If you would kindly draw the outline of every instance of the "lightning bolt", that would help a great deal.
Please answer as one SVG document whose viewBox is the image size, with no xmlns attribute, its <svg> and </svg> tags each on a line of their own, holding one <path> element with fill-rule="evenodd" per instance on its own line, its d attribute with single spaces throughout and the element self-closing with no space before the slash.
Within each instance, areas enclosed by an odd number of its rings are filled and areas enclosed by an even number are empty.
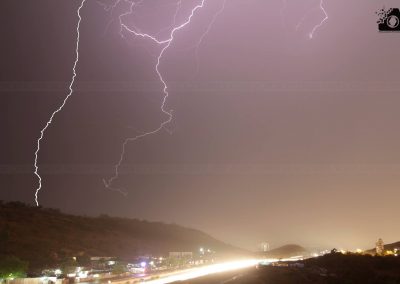
<svg viewBox="0 0 400 284">
<path fill-rule="evenodd" d="M 40 146 L 41 142 L 44 138 L 45 133 L 52 123 L 54 118 L 64 107 L 68 100 L 73 94 L 73 88 L 76 76 L 77 76 L 76 69 L 79 59 L 79 52 L 80 30 L 80 26 L 82 19 L 81 14 L 81 10 L 87 0 L 82 0 L 77 10 L 78 21 L 76 28 L 77 35 L 75 52 L 76 56 L 72 69 L 73 73 L 69 86 L 69 91 L 67 95 L 64 99 L 60 106 L 52 113 L 49 119 L 45 125 L 40 132 L 40 136 L 37 141 L 37 147 L 35 153 L 34 166 L 35 170 L 34 173 L 38 179 L 38 186 L 35 193 L 35 201 L 37 206 L 39 206 L 38 197 L 39 192 L 42 187 L 42 179 L 39 173 L 38 161 L 38 157 L 40 150 Z"/>
<path fill-rule="evenodd" d="M 202 43 L 204 38 L 207 36 L 215 22 L 219 16 L 221 14 L 222 14 L 225 9 L 227 0 L 223 0 L 221 8 L 214 14 L 210 22 L 205 31 L 201 36 L 198 41 L 195 50 L 196 66 L 197 74 L 199 70 L 199 50 L 200 46 Z"/>
<path fill-rule="evenodd" d="M 312 10 L 306 13 L 301 19 L 298 23 L 295 28 L 296 31 L 298 31 L 298 30 L 302 25 L 303 23 L 312 11 L 314 11 L 314 9 L 312 9 Z"/>
<path fill-rule="evenodd" d="M 324 14 L 324 18 L 317 24 L 316 24 L 308 35 L 309 37 L 309 39 L 313 39 L 314 35 L 314 34 L 328 19 L 328 15 L 326 9 L 324 8 L 324 4 L 323 0 L 320 0 L 318 9 L 319 8 Z M 300 28 L 303 23 L 307 18 L 315 9 L 312 9 L 312 10 L 306 13 L 298 23 L 295 28 L 296 32 Z"/>
<path fill-rule="evenodd" d="M 124 159 L 126 147 L 129 143 L 145 137 L 160 132 L 168 124 L 173 120 L 173 110 L 166 110 L 166 103 L 169 96 L 168 86 L 160 70 L 161 61 L 165 52 L 169 49 L 175 38 L 175 34 L 190 24 L 192 19 L 196 12 L 204 7 L 206 0 L 201 0 L 200 3 L 193 7 L 187 19 L 181 24 L 176 26 L 176 18 L 183 0 L 178 1 L 176 11 L 173 20 L 173 27 L 167 39 L 160 39 L 155 35 L 144 33 L 135 27 L 131 28 L 123 21 L 124 17 L 133 14 L 135 6 L 143 2 L 143 0 L 137 1 L 124 0 L 131 4 L 129 10 L 119 16 L 120 33 L 123 37 L 123 30 L 137 37 L 141 37 L 148 40 L 161 47 L 161 49 L 157 57 L 157 62 L 155 66 L 155 70 L 158 77 L 163 86 L 162 90 L 163 97 L 160 109 L 162 113 L 166 115 L 166 119 L 161 122 L 157 128 L 133 137 L 126 138 L 123 143 L 119 159 L 114 168 L 114 174 L 109 180 L 103 179 L 105 187 L 109 189 L 118 191 L 126 195 L 126 193 L 123 189 L 115 188 L 111 185 L 119 176 L 119 169 Z M 52 114 L 46 124 L 40 132 L 40 136 L 37 141 L 37 148 L 35 152 L 34 173 L 37 176 L 39 184 L 35 193 L 35 199 L 36 205 L 39 205 L 38 198 L 38 194 L 42 187 L 42 179 L 39 173 L 38 158 L 41 142 L 44 138 L 45 133 L 52 123 L 54 118 L 64 107 L 68 100 L 73 95 L 73 88 L 76 76 L 77 76 L 76 69 L 79 59 L 80 26 L 82 19 L 81 14 L 81 10 L 87 0 L 82 0 L 80 5 L 77 9 L 78 21 L 76 29 L 77 33 L 76 46 L 76 57 L 72 68 L 73 73 L 69 87 L 69 91 L 62 103 Z M 224 0 L 221 8 L 213 17 L 205 32 L 201 36 L 196 47 L 196 58 L 198 58 L 198 49 L 204 38 L 209 32 L 218 15 L 224 11 L 227 0 Z M 320 0 L 319 8 L 324 13 L 324 17 L 321 22 L 314 26 L 309 34 L 309 38 L 312 39 L 315 33 L 328 19 L 328 15 L 324 7 L 323 0 Z M 113 10 L 122 0 L 117 0 L 111 7 L 103 6 L 107 10 Z M 286 0 L 284 0 L 284 10 L 286 7 Z"/>
<path fill-rule="evenodd" d="M 174 41 L 176 33 L 183 29 L 190 24 L 192 19 L 196 12 L 204 7 L 206 0 L 201 0 L 200 3 L 193 7 L 187 19 L 181 24 L 173 27 L 167 39 L 159 39 L 157 36 L 141 32 L 136 28 L 130 28 L 126 23 L 125 25 L 123 18 L 133 13 L 134 7 L 137 3 L 132 0 L 129 11 L 119 16 L 119 19 L 121 30 L 125 30 L 129 33 L 137 37 L 141 37 L 152 41 L 153 43 L 162 47 L 157 57 L 157 62 L 155 66 L 155 70 L 159 79 L 163 86 L 163 97 L 161 105 L 161 112 L 166 115 L 166 119 L 160 123 L 158 127 L 145 133 L 132 137 L 127 138 L 123 143 L 121 153 L 118 161 L 114 168 L 114 174 L 109 180 L 103 179 L 105 187 L 112 190 L 117 191 L 125 195 L 127 194 L 125 190 L 120 188 L 114 188 L 112 185 L 115 180 L 119 177 L 119 169 L 124 159 L 127 144 L 150 135 L 156 134 L 172 121 L 173 117 L 173 110 L 166 110 L 166 102 L 169 96 L 168 86 L 160 70 L 161 61 L 165 53 Z M 174 17 L 174 22 L 176 19 L 177 11 Z M 177 6 L 181 6 L 179 2 Z"/>
<path fill-rule="evenodd" d="M 287 10 L 287 0 L 282 0 L 282 6 L 280 12 L 282 24 L 283 27 L 286 27 L 285 14 L 286 8 Z"/>
<path fill-rule="evenodd" d="M 315 26 L 314 27 L 309 34 L 309 38 L 312 39 L 313 39 L 314 34 L 328 19 L 328 15 L 325 9 L 323 4 L 323 0 L 320 0 L 320 2 L 319 7 L 324 14 L 324 18 L 322 19 L 320 23 Z"/>
<path fill-rule="evenodd" d="M 164 28 L 161 30 L 160 30 L 158 34 L 162 32 L 173 28 L 176 24 L 178 14 L 181 8 L 182 2 L 184 0 L 180 0 L 176 3 L 176 7 L 172 23 L 169 27 Z"/>
</svg>

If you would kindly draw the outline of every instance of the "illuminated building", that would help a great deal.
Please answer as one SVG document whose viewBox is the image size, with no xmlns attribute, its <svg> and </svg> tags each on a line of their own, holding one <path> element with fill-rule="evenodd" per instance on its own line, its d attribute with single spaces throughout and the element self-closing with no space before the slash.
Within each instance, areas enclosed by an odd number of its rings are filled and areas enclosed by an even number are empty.
<svg viewBox="0 0 400 284">
<path fill-rule="evenodd" d="M 265 252 L 269 251 L 270 247 L 269 243 L 265 242 L 263 242 L 262 244 L 261 242 L 260 248 L 261 246 L 261 251 L 264 252 Z"/>
<path fill-rule="evenodd" d="M 384 243 L 382 239 L 380 237 L 376 243 L 376 254 L 379 255 L 383 255 L 384 253 Z"/>
<path fill-rule="evenodd" d="M 193 253 L 191 252 L 169 252 L 169 257 L 172 258 L 191 258 L 193 257 Z"/>
</svg>

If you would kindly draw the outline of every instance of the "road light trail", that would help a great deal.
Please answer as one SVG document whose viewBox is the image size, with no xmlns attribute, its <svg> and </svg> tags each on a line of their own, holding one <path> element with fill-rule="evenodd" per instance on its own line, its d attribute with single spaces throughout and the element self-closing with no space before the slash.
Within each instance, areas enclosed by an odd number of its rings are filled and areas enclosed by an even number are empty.
<svg viewBox="0 0 400 284">
<path fill-rule="evenodd" d="M 258 263 L 258 260 L 252 259 L 248 260 L 243 260 L 217 264 L 200 267 L 183 271 L 176 274 L 166 276 L 159 279 L 141 282 L 148 284 L 164 284 L 171 283 L 179 281 L 184 281 L 214 274 L 232 271 L 242 269 L 253 267 Z"/>
</svg>

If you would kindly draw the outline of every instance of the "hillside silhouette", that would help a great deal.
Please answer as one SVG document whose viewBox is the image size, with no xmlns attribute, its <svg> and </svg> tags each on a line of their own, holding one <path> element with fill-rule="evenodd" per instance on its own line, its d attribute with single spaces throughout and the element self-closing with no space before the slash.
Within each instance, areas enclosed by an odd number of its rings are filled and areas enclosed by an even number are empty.
<svg viewBox="0 0 400 284">
<path fill-rule="evenodd" d="M 289 244 L 262 253 L 263 256 L 270 258 L 287 258 L 295 256 L 303 255 L 308 252 L 305 248 L 299 245 L 293 244 Z"/>
<path fill-rule="evenodd" d="M 164 255 L 171 251 L 188 251 L 197 252 L 201 246 L 215 251 L 220 255 L 241 254 L 245 252 L 222 242 L 198 230 L 183 227 L 178 225 L 134 219 L 111 217 L 104 215 L 97 217 L 76 216 L 62 213 L 58 210 L 31 206 L 18 202 L 0 203 L 0 255 L 15 256 L 29 263 L 31 269 L 53 266 L 60 262 L 67 257 L 80 256 L 110 256 L 128 260 L 137 256 L 149 254 L 156 255 Z"/>
<path fill-rule="evenodd" d="M 387 250 L 394 251 L 394 249 L 400 249 L 400 241 L 398 242 L 387 244 L 384 245 L 384 249 Z M 377 249 L 373 248 L 366 251 L 366 252 L 371 254 L 375 254 Z"/>
</svg>

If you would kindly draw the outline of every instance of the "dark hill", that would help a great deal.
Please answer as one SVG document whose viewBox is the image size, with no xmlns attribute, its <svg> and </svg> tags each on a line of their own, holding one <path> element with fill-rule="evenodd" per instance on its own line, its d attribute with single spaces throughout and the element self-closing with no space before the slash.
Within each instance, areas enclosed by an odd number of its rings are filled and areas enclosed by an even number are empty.
<svg viewBox="0 0 400 284">
<path fill-rule="evenodd" d="M 384 246 L 385 250 L 389 250 L 394 251 L 395 248 L 400 249 L 400 242 L 394 242 L 396 243 L 386 244 Z M 365 251 L 368 253 L 374 254 L 376 253 L 376 249 L 374 248 L 369 250 Z"/>
<path fill-rule="evenodd" d="M 400 257 L 376 257 L 368 255 L 332 253 L 326 255 L 297 262 L 301 266 L 293 267 L 294 263 L 288 263 L 289 267 L 282 267 L 266 266 L 255 271 L 253 275 L 241 277 L 236 281 L 230 281 L 231 284 L 239 284 L 243 283 L 250 284 L 389 284 L 400 283 Z"/>
<path fill-rule="evenodd" d="M 12 255 L 29 262 L 31 268 L 38 268 L 55 265 L 67 257 L 76 256 L 112 256 L 124 259 L 131 259 L 139 255 L 150 254 L 156 255 L 165 254 L 171 251 L 190 251 L 197 252 L 200 247 L 210 248 L 221 255 L 228 254 L 243 253 L 243 251 L 219 241 L 200 231 L 175 225 L 156 222 L 149 222 L 135 219 L 119 218 L 106 216 L 94 217 L 75 216 L 62 213 L 58 210 L 41 208 L 29 206 L 19 202 L 0 203 L 0 255 Z"/>
<path fill-rule="evenodd" d="M 307 251 L 306 249 L 301 246 L 293 244 L 289 244 L 263 253 L 264 256 L 270 258 L 288 258 L 294 256 L 304 255 Z"/>
<path fill-rule="evenodd" d="M 384 246 L 386 250 L 392 250 L 392 251 L 397 248 L 398 249 L 400 249 L 400 242 L 394 242 L 396 243 L 387 244 Z"/>
</svg>

